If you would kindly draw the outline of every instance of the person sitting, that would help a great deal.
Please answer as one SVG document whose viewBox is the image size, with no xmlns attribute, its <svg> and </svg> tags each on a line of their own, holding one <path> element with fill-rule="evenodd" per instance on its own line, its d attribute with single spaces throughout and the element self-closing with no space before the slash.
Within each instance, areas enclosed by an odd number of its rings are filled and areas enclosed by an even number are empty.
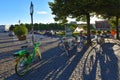
<svg viewBox="0 0 120 80">
<path fill-rule="evenodd" d="M 99 33 L 97 36 L 97 43 L 100 44 L 104 43 L 104 38 L 102 38 L 102 37 Z"/>
</svg>

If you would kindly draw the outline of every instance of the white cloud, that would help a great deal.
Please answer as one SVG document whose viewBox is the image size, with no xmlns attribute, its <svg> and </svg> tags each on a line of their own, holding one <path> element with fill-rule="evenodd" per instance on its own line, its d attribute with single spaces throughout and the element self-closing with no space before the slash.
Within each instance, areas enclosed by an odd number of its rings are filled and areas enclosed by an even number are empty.
<svg viewBox="0 0 120 80">
<path fill-rule="evenodd" d="M 47 12 L 45 11 L 37 11 L 37 14 L 47 14 Z"/>
</svg>

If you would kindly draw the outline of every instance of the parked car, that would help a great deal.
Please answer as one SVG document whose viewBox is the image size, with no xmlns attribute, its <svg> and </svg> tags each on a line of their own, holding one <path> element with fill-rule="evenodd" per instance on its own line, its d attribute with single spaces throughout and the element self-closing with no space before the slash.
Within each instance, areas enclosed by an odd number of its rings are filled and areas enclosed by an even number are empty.
<svg viewBox="0 0 120 80">
<path fill-rule="evenodd" d="M 15 35 L 14 32 L 9 32 L 8 35 L 9 36 L 11 37 Z"/>
</svg>

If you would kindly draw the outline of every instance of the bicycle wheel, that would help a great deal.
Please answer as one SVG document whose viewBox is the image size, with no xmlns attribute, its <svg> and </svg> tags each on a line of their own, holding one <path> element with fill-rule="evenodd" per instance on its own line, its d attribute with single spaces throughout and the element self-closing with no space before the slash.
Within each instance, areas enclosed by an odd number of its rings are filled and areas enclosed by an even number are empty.
<svg viewBox="0 0 120 80">
<path fill-rule="evenodd" d="M 36 50 L 36 54 L 40 60 L 41 59 L 42 59 L 41 53 L 39 48 L 37 48 Z"/>
<path fill-rule="evenodd" d="M 81 49 L 83 46 L 82 42 L 81 44 L 80 42 L 77 46 L 77 49 Z"/>
<path fill-rule="evenodd" d="M 15 66 L 15 70 L 16 74 L 20 76 L 24 76 L 25 74 L 28 70 L 28 64 L 26 64 L 27 58 L 28 57 L 24 56 L 20 58 L 19 58 Z"/>
<path fill-rule="evenodd" d="M 66 48 L 65 52 L 67 56 L 69 56 L 70 50 L 67 50 Z"/>
<path fill-rule="evenodd" d="M 59 43 L 58 46 L 60 50 L 65 51 L 65 47 L 63 43 Z"/>
</svg>

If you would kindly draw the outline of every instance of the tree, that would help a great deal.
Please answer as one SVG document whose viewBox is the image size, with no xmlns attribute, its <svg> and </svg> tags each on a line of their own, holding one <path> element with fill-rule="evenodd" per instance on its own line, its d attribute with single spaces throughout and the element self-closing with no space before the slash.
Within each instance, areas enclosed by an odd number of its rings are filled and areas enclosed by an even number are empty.
<svg viewBox="0 0 120 80">
<path fill-rule="evenodd" d="M 67 17 L 76 18 L 78 21 L 81 17 L 86 16 L 87 22 L 87 35 L 88 39 L 87 37 L 87 43 L 90 44 L 91 44 L 90 33 L 90 13 L 94 12 L 94 11 L 96 5 L 96 1 L 94 0 L 54 0 L 54 2 L 49 2 L 49 5 L 52 11 L 52 14 L 56 15 L 55 16 L 54 20 L 55 19 L 57 21 L 62 21 L 64 24 L 67 20 L 66 19 Z"/>
<path fill-rule="evenodd" d="M 16 26 L 14 30 L 15 35 L 20 39 L 18 40 L 24 40 L 22 38 L 26 39 L 26 36 L 28 32 L 28 29 L 24 26 L 26 25 L 19 25 L 21 26 Z"/>
<path fill-rule="evenodd" d="M 34 30 L 40 30 L 39 25 L 40 24 L 36 23 L 34 25 Z"/>
<path fill-rule="evenodd" d="M 11 25 L 9 29 L 9 31 L 13 31 L 15 27 L 14 25 Z"/>
<path fill-rule="evenodd" d="M 96 10 L 97 14 L 101 14 L 103 16 L 108 18 L 115 17 L 116 17 L 116 24 L 115 22 L 116 26 L 116 30 L 117 34 L 116 38 L 119 39 L 119 33 L 118 26 L 118 22 L 120 15 L 120 0 L 106 0 L 108 1 L 104 0 L 98 0 L 97 5 L 97 6 Z"/>
<path fill-rule="evenodd" d="M 31 25 L 26 23 L 25 25 L 29 32 L 30 30 L 31 32 L 32 27 L 30 26 Z"/>
</svg>

